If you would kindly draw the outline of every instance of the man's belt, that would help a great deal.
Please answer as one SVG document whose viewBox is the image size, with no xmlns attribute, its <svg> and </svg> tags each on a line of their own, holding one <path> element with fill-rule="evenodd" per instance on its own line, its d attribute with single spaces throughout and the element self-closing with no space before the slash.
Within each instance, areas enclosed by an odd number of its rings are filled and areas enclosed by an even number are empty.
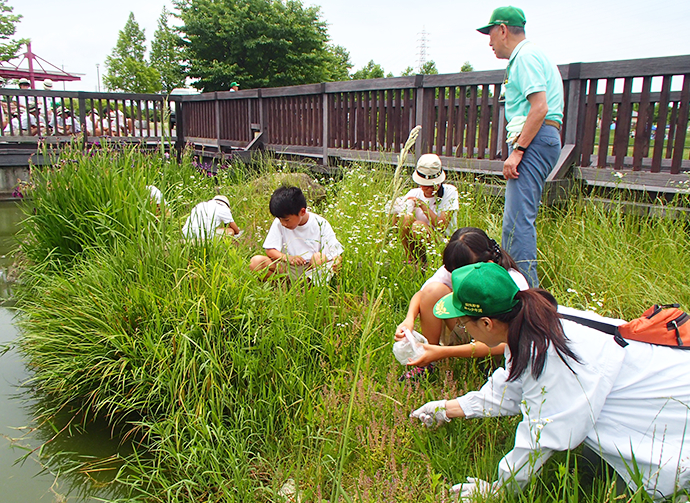
<svg viewBox="0 0 690 503">
<path fill-rule="evenodd" d="M 559 130 L 561 129 L 561 125 L 559 122 L 552 120 L 547 120 L 549 119 L 545 120 L 544 119 L 544 124 L 550 126 L 552 126 Z"/>
</svg>

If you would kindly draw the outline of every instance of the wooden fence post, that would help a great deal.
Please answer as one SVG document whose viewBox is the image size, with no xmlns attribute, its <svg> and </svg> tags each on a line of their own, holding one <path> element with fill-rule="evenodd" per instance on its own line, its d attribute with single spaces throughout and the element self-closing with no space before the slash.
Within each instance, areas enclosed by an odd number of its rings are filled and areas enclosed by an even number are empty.
<svg viewBox="0 0 690 503">
<path fill-rule="evenodd" d="M 676 128 L 676 135 L 671 167 L 671 173 L 676 175 L 680 173 L 684 150 L 685 140 L 687 133 L 687 129 L 689 114 L 690 88 L 690 73 L 684 75 L 681 93 L 680 104 Z M 662 139 L 664 136 L 664 131 L 659 132 L 657 129 L 657 134 L 660 134 Z"/>
<path fill-rule="evenodd" d="M 258 110 L 259 115 L 258 119 L 259 125 L 259 131 L 264 134 L 264 141 L 266 141 L 267 129 L 266 111 L 264 105 L 264 100 L 262 96 L 262 89 L 258 89 Z"/>
<path fill-rule="evenodd" d="M 568 109 L 564 110 L 566 118 L 566 122 L 562 125 L 565 127 L 565 137 L 563 140 L 564 143 L 572 143 L 576 144 L 579 136 L 579 123 L 581 108 L 580 98 L 582 91 L 580 87 L 580 67 L 581 63 L 572 63 L 568 65 L 568 76 L 566 77 L 568 81 Z"/>
<path fill-rule="evenodd" d="M 426 124 L 424 124 L 425 109 L 424 90 L 423 85 L 424 79 L 424 75 L 416 75 L 415 84 L 416 97 L 415 116 L 415 125 L 422 125 L 422 131 L 417 137 L 415 145 L 415 163 L 426 149 L 427 147 L 425 140 L 425 130 Z"/>
<path fill-rule="evenodd" d="M 184 107 L 182 99 L 175 101 L 176 127 L 176 148 L 178 161 L 181 160 L 182 152 L 183 154 L 185 144 L 184 123 Z"/>
<path fill-rule="evenodd" d="M 83 143 L 85 149 L 88 141 L 88 130 L 86 122 L 86 99 L 82 96 L 82 92 L 79 92 L 78 96 L 79 110 L 79 120 L 83 135 L 84 140 Z"/>
<path fill-rule="evenodd" d="M 255 117 L 253 103 L 253 98 L 247 98 L 246 100 L 247 110 L 246 108 L 247 124 L 247 132 L 250 143 L 254 138 L 254 124 L 258 123 L 258 119 L 259 118 Z"/>
<path fill-rule="evenodd" d="M 322 166 L 328 166 L 329 127 L 329 118 L 328 95 L 326 92 L 326 84 L 323 82 L 321 91 L 322 97 L 321 101 L 322 105 Z"/>
<path fill-rule="evenodd" d="M 215 128 L 218 152 L 222 151 L 221 150 L 220 143 L 220 109 L 218 97 L 218 92 L 214 92 L 215 117 Z"/>
</svg>

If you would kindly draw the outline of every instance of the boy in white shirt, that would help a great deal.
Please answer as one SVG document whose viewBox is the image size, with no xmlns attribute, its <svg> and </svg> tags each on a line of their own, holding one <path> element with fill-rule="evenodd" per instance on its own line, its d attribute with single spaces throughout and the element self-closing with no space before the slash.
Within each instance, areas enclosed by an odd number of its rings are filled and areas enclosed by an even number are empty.
<svg viewBox="0 0 690 503">
<path fill-rule="evenodd" d="M 183 234 L 186 239 L 192 239 L 205 240 L 213 238 L 216 234 L 216 229 L 222 224 L 228 225 L 223 231 L 224 234 L 232 236 L 240 234 L 240 230 L 234 221 L 230 208 L 228 197 L 217 195 L 211 200 L 199 203 L 194 207 L 183 228 Z M 151 193 L 153 197 L 153 191 Z"/>
<path fill-rule="evenodd" d="M 273 193 L 269 205 L 269 210 L 275 219 L 263 244 L 267 255 L 255 255 L 250 262 L 250 270 L 255 271 L 266 271 L 266 278 L 275 272 L 288 273 L 292 279 L 303 275 L 312 280 L 318 279 L 328 281 L 341 264 L 343 248 L 337 239 L 330 224 L 322 217 L 307 210 L 306 198 L 299 187 L 289 186 L 281 186 Z"/>
</svg>

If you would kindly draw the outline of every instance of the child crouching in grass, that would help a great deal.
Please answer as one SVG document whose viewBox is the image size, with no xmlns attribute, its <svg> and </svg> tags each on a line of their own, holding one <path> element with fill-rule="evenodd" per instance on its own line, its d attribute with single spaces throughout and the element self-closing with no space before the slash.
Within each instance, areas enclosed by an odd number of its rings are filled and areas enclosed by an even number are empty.
<svg viewBox="0 0 690 503">
<path fill-rule="evenodd" d="M 328 281 L 341 265 L 343 248 L 337 239 L 331 226 L 324 218 L 307 210 L 307 202 L 302 190 L 298 187 L 284 185 L 275 190 L 270 200 L 269 209 L 275 219 L 263 244 L 267 255 L 255 255 L 250 262 L 250 270 L 255 271 L 266 271 L 265 279 L 276 272 L 287 274 L 291 280 L 304 276 L 310 279 Z"/>
<path fill-rule="evenodd" d="M 217 230 L 223 223 L 227 226 L 221 230 L 221 234 L 230 236 L 239 235 L 241 231 L 235 222 L 231 212 L 228 197 L 221 195 L 217 195 L 208 201 L 202 202 L 196 205 L 187 219 L 182 230 L 184 237 L 189 240 L 198 240 L 203 241 L 215 237 Z"/>
<path fill-rule="evenodd" d="M 467 265 L 480 262 L 493 262 L 505 268 L 520 290 L 527 290 L 529 286 L 525 278 L 517 269 L 517 265 L 510 255 L 482 230 L 474 227 L 464 227 L 454 232 L 443 252 L 443 265 L 423 285 L 410 301 L 407 316 L 396 329 L 395 340 L 399 341 L 405 339 L 404 330 L 414 330 L 416 318 L 420 320 L 421 332 L 429 342 L 423 345 L 425 351 L 418 359 L 409 362 L 411 368 L 400 376 L 399 380 L 422 378 L 435 370 L 433 363 L 444 358 L 459 357 L 470 357 L 482 358 L 488 355 L 502 355 L 504 346 L 499 345 L 491 349 L 482 343 L 471 340 L 466 344 L 441 346 L 439 344 L 445 325 L 451 333 L 466 336 L 464 329 L 457 319 L 441 319 L 435 316 L 433 309 L 438 301 L 452 291 L 452 271 Z"/>
</svg>

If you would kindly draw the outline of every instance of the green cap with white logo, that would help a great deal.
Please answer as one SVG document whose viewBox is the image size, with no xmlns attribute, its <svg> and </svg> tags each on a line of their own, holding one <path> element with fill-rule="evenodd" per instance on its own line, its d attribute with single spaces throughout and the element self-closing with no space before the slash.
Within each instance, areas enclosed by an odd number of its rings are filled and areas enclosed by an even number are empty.
<svg viewBox="0 0 690 503">
<path fill-rule="evenodd" d="M 495 9 L 492 14 L 488 25 L 477 29 L 480 33 L 489 34 L 490 29 L 494 26 L 504 24 L 507 26 L 511 26 L 524 27 L 526 23 L 526 19 L 523 10 L 516 7 L 510 6 L 500 7 Z"/>
<path fill-rule="evenodd" d="M 452 276 L 453 292 L 443 297 L 435 304 L 433 312 L 436 317 L 443 319 L 465 316 L 492 316 L 509 312 L 517 305 L 518 301 L 515 296 L 519 290 L 518 286 L 506 270 L 499 265 L 491 262 L 482 262 L 465 266 L 453 271 Z"/>
</svg>

